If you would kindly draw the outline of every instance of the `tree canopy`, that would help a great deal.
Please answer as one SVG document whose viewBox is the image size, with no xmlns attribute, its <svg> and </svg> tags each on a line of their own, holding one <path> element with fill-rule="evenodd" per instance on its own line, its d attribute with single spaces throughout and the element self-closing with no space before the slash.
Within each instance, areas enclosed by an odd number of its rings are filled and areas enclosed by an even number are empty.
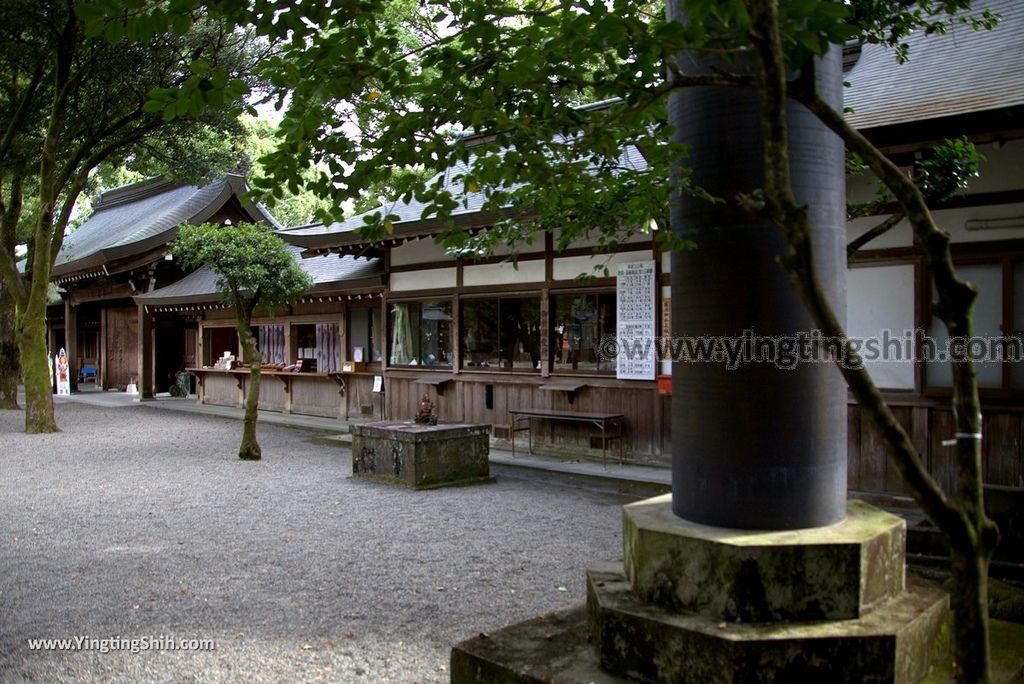
<svg viewBox="0 0 1024 684">
<path fill-rule="evenodd" d="M 196 154 L 199 148 L 209 153 L 212 140 L 228 138 L 237 128 L 236 118 L 242 95 L 261 85 L 252 70 L 254 63 L 269 55 L 269 40 L 203 18 L 200 9 L 181 10 L 170 23 L 125 20 L 130 16 L 160 10 L 164 3 L 139 1 L 128 8 L 110 5 L 111 17 L 101 16 L 102 8 L 73 0 L 40 3 L 30 0 L 11 0 L 0 5 L 0 235 L 0 278 L 17 311 L 14 320 L 26 385 L 26 428 L 30 433 L 55 431 L 46 350 L 44 315 L 51 271 L 79 197 L 87 190 L 95 170 L 104 162 L 149 173 L 172 171 L 176 177 L 202 175 L 227 159 L 224 154 Z M 203 88 L 209 84 L 209 96 L 197 106 L 167 110 L 150 97 L 180 89 Z M 13 244 L 27 237 L 28 252 L 23 271 L 17 267 Z M 215 69 L 216 75 L 205 81 L 201 75 Z"/>
<path fill-rule="evenodd" d="M 299 265 L 287 245 L 265 225 L 244 223 L 232 226 L 205 224 L 198 226 L 184 226 L 172 246 L 172 252 L 186 270 L 206 266 L 218 274 L 217 288 L 229 305 L 252 312 L 258 307 L 270 312 L 293 303 L 312 283 L 309 276 Z"/>
<path fill-rule="evenodd" d="M 297 301 L 312 284 L 309 274 L 300 267 L 291 250 L 269 227 L 259 224 L 243 223 L 224 226 L 209 224 L 183 227 L 171 248 L 185 269 L 207 267 L 217 274 L 217 288 L 224 300 L 236 312 L 236 327 L 246 363 L 250 365 L 250 378 L 246 396 L 242 438 L 238 456 L 245 460 L 260 460 L 261 450 L 256 437 L 260 378 L 262 358 L 252 327 L 253 314 L 259 308 L 270 314 Z"/>
</svg>

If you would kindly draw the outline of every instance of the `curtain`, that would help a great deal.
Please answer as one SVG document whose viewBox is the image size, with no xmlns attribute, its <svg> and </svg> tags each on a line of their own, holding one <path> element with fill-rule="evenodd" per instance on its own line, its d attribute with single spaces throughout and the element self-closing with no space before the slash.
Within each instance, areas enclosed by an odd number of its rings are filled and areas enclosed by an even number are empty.
<svg viewBox="0 0 1024 684">
<path fill-rule="evenodd" d="M 391 351 L 389 359 L 389 363 L 393 365 L 407 365 L 412 359 L 412 335 L 411 322 L 408 309 L 409 304 L 393 304 L 392 309 L 392 330 Z"/>
</svg>

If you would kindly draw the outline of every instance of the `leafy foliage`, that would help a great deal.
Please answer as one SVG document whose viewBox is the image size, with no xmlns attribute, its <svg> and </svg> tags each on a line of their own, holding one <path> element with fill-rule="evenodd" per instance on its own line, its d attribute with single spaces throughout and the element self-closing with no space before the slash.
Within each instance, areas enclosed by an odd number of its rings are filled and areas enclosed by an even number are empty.
<svg viewBox="0 0 1024 684">
<path fill-rule="evenodd" d="M 295 302 L 312 284 L 311 278 L 299 265 L 287 245 L 266 226 L 258 224 L 243 223 L 232 226 L 221 226 L 210 224 L 183 227 L 172 246 L 172 251 L 186 269 L 208 267 L 218 275 L 217 287 L 229 305 L 250 311 L 260 307 L 271 312 Z"/>
<path fill-rule="evenodd" d="M 280 41 L 280 50 L 263 62 L 261 72 L 270 82 L 270 97 L 286 108 L 278 149 L 260 157 L 265 177 L 254 180 L 255 191 L 280 200 L 306 189 L 329 202 L 330 218 L 339 219 L 354 200 L 362 209 L 381 187 L 426 204 L 425 216 L 447 217 L 464 202 L 464 189 L 479 191 L 483 211 L 506 212 L 518 221 L 485 239 L 512 244 L 526 232 L 558 225 L 567 242 L 586 235 L 609 247 L 626 233 L 664 223 L 669 170 L 686 152 L 673 142 L 665 105 L 668 92 L 697 83 L 736 82 L 731 66 L 750 51 L 750 19 L 742 0 L 687 0 L 687 23 L 667 21 L 663 3 L 626 0 L 422 0 L 343 0 L 330 4 L 299 0 L 283 8 L 265 1 L 216 0 L 202 4 L 214 18 L 250 28 L 267 40 Z M 996 20 L 990 13 L 966 14 L 969 0 L 924 0 L 896 3 L 873 0 L 794 0 L 780 4 L 783 45 L 788 63 L 799 64 L 833 44 L 854 40 L 885 43 L 899 48 L 911 30 L 941 31 L 953 20 L 986 27 Z M 171 119 L 228 83 L 216 68 L 202 68 L 193 86 L 155 94 L 149 105 Z M 144 31 L 157 22 L 173 25 L 189 21 L 198 3 L 178 0 L 144 19 L 128 16 L 127 26 L 142 20 Z M 699 74 L 679 55 L 687 50 L 721 56 L 720 69 Z M 383 238 L 393 219 L 385 206 L 367 218 L 366 235 Z M 643 150 L 646 167 L 618 168 L 624 143 Z M 667 249 L 690 246 L 673 239 L 669 231 L 655 231 L 655 238 Z M 444 239 L 461 250 L 472 239 L 453 230 Z M 605 101 L 603 108 L 580 108 L 583 101 Z M 680 192 L 699 192 L 684 179 Z"/>
<path fill-rule="evenodd" d="M 926 200 L 931 204 L 943 201 L 957 192 L 966 188 L 970 179 L 977 175 L 980 163 L 984 158 L 966 137 L 945 140 L 913 161 L 911 176 Z M 872 176 L 877 186 L 876 196 L 871 201 L 849 205 L 847 211 L 848 219 L 877 213 L 888 213 L 895 198 L 886 186 Z M 862 174 L 868 170 L 857 154 L 851 154 L 847 161 L 847 171 L 851 174 Z"/>
<path fill-rule="evenodd" d="M 230 95 L 260 85 L 250 70 L 270 43 L 206 19 L 197 7 L 187 12 L 187 22 L 176 16 L 167 25 L 149 14 L 185 10 L 156 0 L 93 3 L 76 0 L 38 3 L 33 0 L 6 0 L 0 4 L 0 238 L 0 277 L 18 307 L 15 323 L 26 386 L 26 429 L 30 432 L 56 431 L 46 358 L 45 313 L 51 271 L 80 196 L 88 190 L 95 170 L 105 162 L 142 172 L 173 169 L 176 177 L 201 175 L 211 171 L 209 162 L 223 161 L 223 157 L 194 154 L 212 140 L 229 138 L 237 128 L 232 110 L 241 104 Z M 176 108 L 172 116 L 150 97 L 204 86 L 197 77 L 197 63 L 204 62 L 219 73 L 217 91 L 199 107 Z M 18 270 L 12 245 L 26 237 L 29 249 L 23 274 Z"/>
</svg>

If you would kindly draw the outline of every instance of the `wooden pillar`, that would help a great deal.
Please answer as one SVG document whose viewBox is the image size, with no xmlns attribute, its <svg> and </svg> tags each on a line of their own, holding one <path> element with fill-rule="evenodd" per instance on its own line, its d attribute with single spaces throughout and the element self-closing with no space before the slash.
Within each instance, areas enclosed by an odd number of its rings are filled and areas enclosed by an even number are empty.
<svg viewBox="0 0 1024 684">
<path fill-rule="evenodd" d="M 550 346 L 552 330 L 553 328 L 550 313 L 550 290 L 546 286 L 541 290 L 540 311 L 540 330 L 539 351 L 541 371 L 541 377 L 546 378 L 550 376 L 552 368 Z"/>
<path fill-rule="evenodd" d="M 340 306 L 340 311 L 338 323 L 338 351 L 341 363 L 352 359 L 349 353 L 350 346 L 349 341 L 350 329 L 349 331 L 348 303 L 342 299 Z M 350 407 L 351 397 L 355 380 L 354 375 L 345 380 L 349 384 L 345 391 L 339 394 L 339 406 L 338 419 L 347 421 L 350 416 Z M 370 352 L 369 345 L 364 351 L 363 362 L 369 362 L 367 356 Z"/>
<path fill-rule="evenodd" d="M 198 329 L 197 332 L 196 349 L 195 364 L 196 368 L 201 368 L 207 364 L 206 356 L 205 329 L 203 322 L 202 314 L 200 314 L 197 324 Z"/>
<path fill-rule="evenodd" d="M 105 306 L 100 309 L 100 331 L 98 356 L 100 368 L 97 381 L 100 387 L 104 390 L 108 389 L 107 376 L 107 364 L 108 360 L 107 351 L 108 320 L 107 313 L 107 309 Z"/>
<path fill-rule="evenodd" d="M 145 400 L 152 399 L 154 395 L 154 385 L 153 380 L 154 368 L 152 316 L 147 310 L 145 306 L 140 304 L 138 308 L 138 370 L 139 376 L 137 380 L 139 393 L 139 400 Z"/>
<path fill-rule="evenodd" d="M 64 300 L 65 308 L 65 350 L 67 354 L 69 366 L 69 379 L 71 391 L 77 391 L 78 387 L 77 383 L 80 366 L 78 358 L 78 350 L 77 339 L 78 335 L 77 326 L 77 308 L 71 303 L 70 296 Z M 55 355 L 60 350 L 53 350 Z"/>
<path fill-rule="evenodd" d="M 386 288 L 381 294 L 380 308 L 381 318 L 381 363 L 382 391 L 380 396 L 381 410 L 381 419 L 385 420 L 390 413 L 387 406 L 389 386 L 387 380 L 387 371 L 389 359 L 390 347 L 390 343 L 389 332 L 390 328 L 388 316 Z M 386 251 L 386 264 L 390 263 L 390 251 Z"/>
<path fill-rule="evenodd" d="M 296 359 L 296 342 L 295 333 L 291 321 L 284 322 L 284 353 L 286 366 L 294 363 Z"/>
</svg>

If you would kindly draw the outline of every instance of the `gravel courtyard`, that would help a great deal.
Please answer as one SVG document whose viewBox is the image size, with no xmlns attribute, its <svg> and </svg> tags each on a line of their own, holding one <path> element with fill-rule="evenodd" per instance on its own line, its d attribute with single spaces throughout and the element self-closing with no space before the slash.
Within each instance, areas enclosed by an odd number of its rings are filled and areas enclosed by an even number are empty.
<svg viewBox="0 0 1024 684">
<path fill-rule="evenodd" d="M 0 682 L 432 682 L 447 681 L 448 650 L 456 641 L 584 599 L 584 568 L 595 560 L 621 557 L 620 505 L 634 498 L 610 485 L 584 485 L 560 476 L 531 475 L 512 469 L 495 469 L 497 484 L 419 492 L 351 479 L 349 450 L 325 443 L 313 432 L 261 424 L 262 463 L 240 462 L 235 455 L 241 425 L 237 421 L 134 405 L 113 409 L 66 402 L 57 406 L 61 434 L 25 436 L 20 412 L 0 412 Z M 28 639 L 89 637 L 214 639 L 214 651 L 30 651 Z"/>
</svg>

